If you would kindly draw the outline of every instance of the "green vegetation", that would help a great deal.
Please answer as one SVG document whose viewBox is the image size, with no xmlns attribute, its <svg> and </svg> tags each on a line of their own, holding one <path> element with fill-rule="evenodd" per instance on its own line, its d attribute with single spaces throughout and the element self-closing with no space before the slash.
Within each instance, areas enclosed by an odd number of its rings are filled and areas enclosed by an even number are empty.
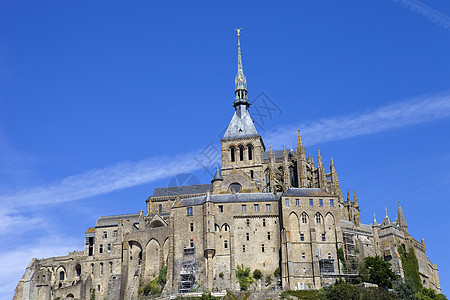
<svg viewBox="0 0 450 300">
<path fill-rule="evenodd" d="M 279 267 L 274 271 L 274 275 L 276 278 L 280 278 L 281 276 L 281 272 Z"/>
<path fill-rule="evenodd" d="M 435 290 L 431 289 L 423 288 L 417 293 L 416 294 L 416 299 L 423 300 L 430 300 L 434 299 L 441 300 L 447 300 L 447 298 L 445 295 L 441 294 L 436 294 Z"/>
<path fill-rule="evenodd" d="M 288 290 L 287 291 L 283 291 L 280 295 L 280 298 L 285 299 L 283 298 L 287 298 L 288 295 L 296 297 L 297 299 L 314 300 L 320 300 L 319 295 L 319 291 L 317 290 L 300 290 L 296 291 Z"/>
<path fill-rule="evenodd" d="M 253 278 L 257 280 L 258 280 L 262 278 L 262 272 L 258 269 L 257 269 L 253 271 Z"/>
<path fill-rule="evenodd" d="M 266 285 L 270 285 L 271 283 L 271 276 L 270 275 L 266 275 L 265 279 L 265 283 Z"/>
<path fill-rule="evenodd" d="M 244 291 L 248 290 L 248 288 L 254 281 L 254 280 L 251 274 L 250 269 L 243 266 L 238 266 L 236 270 L 236 276 L 238 280 L 239 285 L 241 290 Z"/>
<path fill-rule="evenodd" d="M 411 279 L 409 278 L 398 278 L 395 283 L 393 287 L 395 293 L 399 299 L 406 300 L 416 300 L 415 294 L 415 290 L 414 285 Z"/>
<path fill-rule="evenodd" d="M 224 273 L 222 272 L 221 273 L 220 271 L 219 276 L 221 279 L 224 277 Z"/>
<path fill-rule="evenodd" d="M 339 260 L 342 264 L 343 268 L 342 272 L 345 274 L 348 273 L 347 263 L 346 262 L 343 249 L 344 248 L 340 247 L 337 252 L 337 256 Z"/>
<path fill-rule="evenodd" d="M 379 256 L 373 257 L 366 257 L 361 268 L 361 272 L 360 276 L 363 281 L 376 284 L 381 287 L 386 288 L 392 288 L 392 282 L 397 279 L 397 275 L 392 271 L 390 263 L 386 262 Z"/>
<path fill-rule="evenodd" d="M 229 291 L 227 291 L 227 295 L 222 299 L 225 300 L 247 300 L 251 295 L 251 293 L 250 292 L 242 293 L 236 295 Z"/>
<path fill-rule="evenodd" d="M 160 270 L 159 275 L 145 285 L 141 283 L 139 288 L 138 293 L 141 296 L 159 296 L 161 293 L 166 283 L 167 279 L 167 267 L 164 262 L 163 263 Z"/>
<path fill-rule="evenodd" d="M 414 249 L 410 248 L 408 252 L 405 251 L 404 245 L 402 245 L 398 247 L 398 252 L 400 255 L 405 278 L 409 278 L 412 282 L 414 286 L 416 292 L 421 290 L 422 286 L 419 273 L 418 261 L 415 255 Z"/>
</svg>

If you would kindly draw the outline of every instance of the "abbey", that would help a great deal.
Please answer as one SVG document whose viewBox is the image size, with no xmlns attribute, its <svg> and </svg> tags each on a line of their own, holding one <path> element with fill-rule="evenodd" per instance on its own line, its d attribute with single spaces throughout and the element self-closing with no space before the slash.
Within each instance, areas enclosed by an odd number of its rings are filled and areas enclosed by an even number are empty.
<svg viewBox="0 0 450 300">
<path fill-rule="evenodd" d="M 424 240 L 418 241 L 409 235 L 407 223 L 399 202 L 396 220 L 392 222 L 387 215 L 379 225 L 375 219 L 371 225 L 361 223 L 359 202 L 355 193 L 343 196 L 333 158 L 326 168 L 319 149 L 316 163 L 312 157 L 307 155 L 299 132 L 295 149 L 268 150 L 252 121 L 238 35 L 238 69 L 235 82 L 234 114 L 221 141 L 222 166 L 208 184 L 157 188 L 146 201 L 146 213 L 99 217 L 94 227 L 86 229 L 84 250 L 70 253 L 66 256 L 32 260 L 16 288 L 14 299 L 90 299 L 94 291 L 97 299 L 137 299 L 140 283 L 147 283 L 158 275 L 162 267 L 167 267 L 167 282 L 163 290 L 163 295 L 189 292 L 193 290 L 215 291 L 240 289 L 236 276 L 237 267 L 242 266 L 261 271 L 264 278 L 254 286 L 258 289 L 271 289 L 278 284 L 284 289 L 315 289 L 333 283 L 336 279 L 357 276 L 357 270 L 353 268 L 351 262 L 365 257 L 378 255 L 390 262 L 394 273 L 404 276 L 402 262 L 398 249 L 413 250 L 418 260 L 420 277 L 424 286 L 440 292 L 438 269 L 427 257 Z M 279 279 L 273 276 L 278 268 L 280 272 Z"/>
</svg>

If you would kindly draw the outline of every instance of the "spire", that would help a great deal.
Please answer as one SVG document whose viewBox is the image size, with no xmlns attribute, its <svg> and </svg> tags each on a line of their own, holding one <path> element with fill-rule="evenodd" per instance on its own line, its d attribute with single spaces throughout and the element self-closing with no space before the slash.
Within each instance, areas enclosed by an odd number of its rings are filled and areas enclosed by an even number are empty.
<svg viewBox="0 0 450 300">
<path fill-rule="evenodd" d="M 354 205 L 355 207 L 359 207 L 358 200 L 356 195 L 356 191 L 354 189 L 354 196 L 353 194 L 354 201 Z"/>
<path fill-rule="evenodd" d="M 302 141 L 300 133 L 300 131 L 298 128 L 298 133 L 297 146 L 298 148 L 303 147 Z"/>
<path fill-rule="evenodd" d="M 391 220 L 390 220 L 388 215 L 387 208 L 385 208 L 386 214 L 386 215 L 384 219 L 380 225 L 382 226 L 380 227 L 385 227 L 392 226 L 392 224 Z"/>
<path fill-rule="evenodd" d="M 349 190 L 347 187 L 347 203 L 349 203 L 350 205 L 351 202 Z"/>
<path fill-rule="evenodd" d="M 375 212 L 374 214 L 374 219 L 372 225 L 373 226 L 378 226 L 378 223 L 377 222 Z"/>
<path fill-rule="evenodd" d="M 243 67 L 241 54 L 240 41 L 240 30 L 243 28 L 238 28 L 240 29 L 236 29 L 238 37 L 238 67 L 237 74 L 235 78 L 235 99 L 234 104 L 235 108 L 242 104 L 246 106 L 247 109 L 250 104 L 247 97 L 247 91 L 246 78 L 243 71 Z"/>
<path fill-rule="evenodd" d="M 408 231 L 408 226 L 400 204 L 400 201 L 398 201 L 398 211 L 396 220 L 396 224 L 402 228 L 406 233 L 410 233 Z"/>
<path fill-rule="evenodd" d="M 223 181 L 223 178 L 220 172 L 219 168 L 218 166 L 215 174 L 212 180 L 211 181 L 211 182 L 218 181 Z"/>
</svg>

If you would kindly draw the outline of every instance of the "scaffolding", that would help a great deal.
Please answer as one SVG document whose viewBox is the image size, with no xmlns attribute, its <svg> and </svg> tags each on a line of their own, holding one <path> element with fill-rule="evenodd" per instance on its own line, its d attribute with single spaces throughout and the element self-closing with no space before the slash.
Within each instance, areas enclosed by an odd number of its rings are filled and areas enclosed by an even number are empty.
<svg viewBox="0 0 450 300">
<path fill-rule="evenodd" d="M 194 258 L 183 258 L 180 263 L 179 267 L 180 271 L 179 276 L 180 274 L 179 291 L 181 293 L 186 293 L 191 291 L 195 282 L 197 269 L 196 266 L 196 259 Z"/>
<path fill-rule="evenodd" d="M 346 260 L 348 260 L 355 257 L 355 253 L 354 251 L 355 247 L 354 238 L 354 234 L 350 232 L 343 232 L 344 250 L 345 250 Z"/>
<path fill-rule="evenodd" d="M 334 272 L 334 259 L 320 259 L 319 261 L 320 273 L 323 274 L 333 274 Z"/>
</svg>

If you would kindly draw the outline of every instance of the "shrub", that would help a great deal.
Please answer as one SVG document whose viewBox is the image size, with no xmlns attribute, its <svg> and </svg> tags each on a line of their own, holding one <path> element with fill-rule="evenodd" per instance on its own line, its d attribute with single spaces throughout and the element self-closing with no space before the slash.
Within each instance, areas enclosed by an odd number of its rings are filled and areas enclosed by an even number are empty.
<svg viewBox="0 0 450 300">
<path fill-rule="evenodd" d="M 253 274 L 253 278 L 257 280 L 261 279 L 262 277 L 262 273 L 259 269 L 255 269 L 257 270 L 254 270 Z"/>
<path fill-rule="evenodd" d="M 279 266 L 274 272 L 274 276 L 277 278 L 281 277 L 281 272 Z"/>
<path fill-rule="evenodd" d="M 265 279 L 265 283 L 266 285 L 270 285 L 271 283 L 271 275 L 266 275 Z"/>
<path fill-rule="evenodd" d="M 374 257 L 366 257 L 363 264 L 362 268 L 363 272 L 361 272 L 362 279 L 367 282 L 376 284 L 381 287 L 388 288 L 392 288 L 392 281 L 397 280 L 397 275 L 391 270 L 390 263 L 384 261 L 378 256 Z"/>
<path fill-rule="evenodd" d="M 250 272 L 250 268 L 247 268 L 243 266 L 238 266 L 236 270 L 236 276 L 238 280 L 238 282 L 242 291 L 246 291 L 250 285 L 250 284 L 254 282 Z"/>
</svg>

